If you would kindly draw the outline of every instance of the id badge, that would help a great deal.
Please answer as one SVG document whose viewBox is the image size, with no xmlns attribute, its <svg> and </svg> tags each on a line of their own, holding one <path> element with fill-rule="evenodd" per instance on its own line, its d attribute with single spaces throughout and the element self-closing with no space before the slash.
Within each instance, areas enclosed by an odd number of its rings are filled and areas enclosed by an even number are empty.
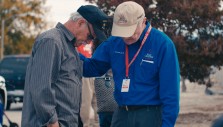
<svg viewBox="0 0 223 127">
<path fill-rule="evenodd" d="M 122 85 L 121 92 L 128 92 L 129 90 L 130 83 L 130 79 L 123 79 Z"/>
</svg>

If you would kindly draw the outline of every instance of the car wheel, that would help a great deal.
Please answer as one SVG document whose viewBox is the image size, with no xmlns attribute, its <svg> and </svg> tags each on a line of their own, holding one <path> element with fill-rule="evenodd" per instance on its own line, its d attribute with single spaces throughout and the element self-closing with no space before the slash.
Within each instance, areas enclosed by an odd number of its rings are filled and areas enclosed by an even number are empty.
<svg viewBox="0 0 223 127">
<path fill-rule="evenodd" d="M 12 101 L 11 103 L 11 101 L 7 101 L 6 110 L 9 110 L 11 106 Z"/>
</svg>

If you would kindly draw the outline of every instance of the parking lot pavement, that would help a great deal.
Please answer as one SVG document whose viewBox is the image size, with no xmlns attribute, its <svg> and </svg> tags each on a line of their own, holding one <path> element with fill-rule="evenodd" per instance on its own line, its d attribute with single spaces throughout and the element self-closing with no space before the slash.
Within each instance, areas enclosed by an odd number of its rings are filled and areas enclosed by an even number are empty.
<svg viewBox="0 0 223 127">
<path fill-rule="evenodd" d="M 6 110 L 5 113 L 11 121 L 16 123 L 20 126 L 18 127 L 21 127 L 21 122 L 22 108 L 22 103 L 12 103 L 11 106 L 10 110 Z M 7 125 L 8 127 L 9 125 L 9 123 L 5 115 L 3 118 L 3 124 Z"/>
<path fill-rule="evenodd" d="M 10 110 L 6 110 L 5 113 L 11 121 L 16 123 L 20 126 L 18 127 L 21 127 L 21 121 L 22 109 L 22 105 L 23 107 L 22 103 L 12 103 L 11 106 Z M 4 124 L 8 126 L 9 126 L 9 123 L 5 115 L 3 118 L 3 124 Z M 91 120 L 91 124 L 90 127 L 97 127 L 99 126 L 98 123 L 93 123 L 93 120 Z"/>
</svg>

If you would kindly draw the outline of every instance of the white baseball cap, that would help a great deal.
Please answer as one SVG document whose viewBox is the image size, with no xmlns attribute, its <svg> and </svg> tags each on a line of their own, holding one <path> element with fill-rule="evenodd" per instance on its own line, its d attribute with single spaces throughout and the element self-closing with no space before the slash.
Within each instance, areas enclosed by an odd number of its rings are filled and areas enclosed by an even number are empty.
<svg viewBox="0 0 223 127">
<path fill-rule="evenodd" d="M 142 6 L 135 2 L 131 1 L 126 1 L 128 2 L 124 2 L 117 7 L 114 13 L 113 25 L 112 30 L 112 36 L 127 37 L 129 37 L 133 35 L 136 29 L 139 22 L 140 21 L 145 17 L 145 12 Z"/>
</svg>

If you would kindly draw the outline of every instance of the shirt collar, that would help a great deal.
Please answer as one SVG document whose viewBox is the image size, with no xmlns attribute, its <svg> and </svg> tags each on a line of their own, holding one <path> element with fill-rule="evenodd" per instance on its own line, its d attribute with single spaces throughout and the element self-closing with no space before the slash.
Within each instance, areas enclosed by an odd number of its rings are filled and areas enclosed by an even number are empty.
<svg viewBox="0 0 223 127">
<path fill-rule="evenodd" d="M 76 39 L 72 33 L 61 23 L 59 21 L 56 26 L 56 28 L 60 29 L 68 40 L 71 42 L 75 43 L 75 39 Z"/>
<path fill-rule="evenodd" d="M 150 23 L 148 22 L 146 22 L 146 26 L 141 35 L 139 39 L 139 42 L 142 42 L 143 38 L 144 38 L 145 34 L 147 31 L 150 25 Z"/>
</svg>

